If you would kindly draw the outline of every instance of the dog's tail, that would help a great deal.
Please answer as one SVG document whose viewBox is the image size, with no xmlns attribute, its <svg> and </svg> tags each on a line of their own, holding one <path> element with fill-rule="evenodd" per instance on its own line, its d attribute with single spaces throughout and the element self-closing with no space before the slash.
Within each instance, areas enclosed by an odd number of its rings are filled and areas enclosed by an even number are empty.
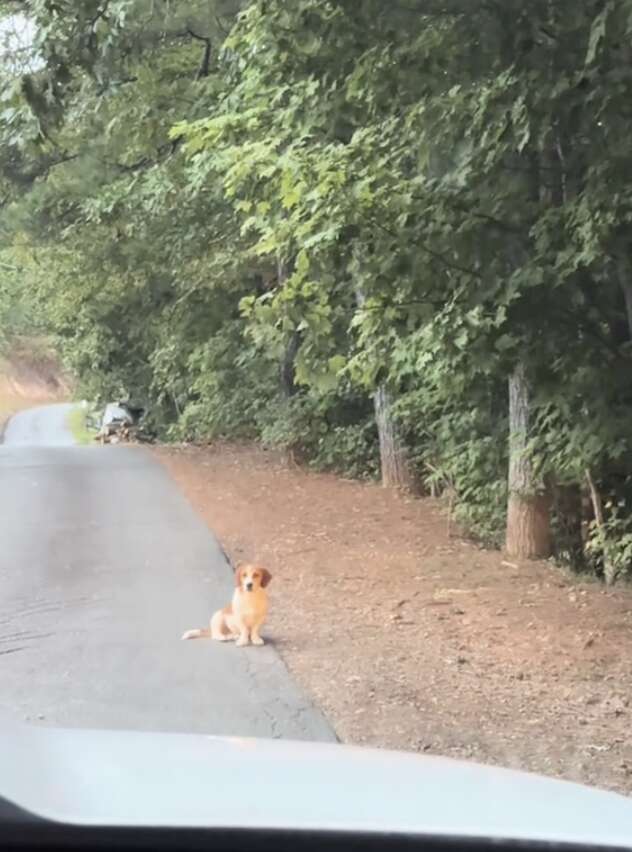
<svg viewBox="0 0 632 852">
<path fill-rule="evenodd" d="M 211 632 L 209 628 L 200 628 L 196 629 L 187 630 L 180 639 L 185 640 L 201 638 L 211 638 Z"/>
</svg>

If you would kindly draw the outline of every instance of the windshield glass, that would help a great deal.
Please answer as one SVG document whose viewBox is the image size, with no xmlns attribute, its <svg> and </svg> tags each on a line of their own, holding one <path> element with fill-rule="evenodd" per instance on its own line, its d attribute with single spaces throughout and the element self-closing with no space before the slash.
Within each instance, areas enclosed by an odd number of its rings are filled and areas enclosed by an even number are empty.
<svg viewBox="0 0 632 852">
<path fill-rule="evenodd" d="M 0 0 L 0 532 L 0 712 L 34 727 L 173 732 L 351 744 L 477 761 L 631 793 L 630 695 L 632 528 L 632 334 L 631 2 L 419 0 L 91 0 L 86 3 Z"/>
</svg>

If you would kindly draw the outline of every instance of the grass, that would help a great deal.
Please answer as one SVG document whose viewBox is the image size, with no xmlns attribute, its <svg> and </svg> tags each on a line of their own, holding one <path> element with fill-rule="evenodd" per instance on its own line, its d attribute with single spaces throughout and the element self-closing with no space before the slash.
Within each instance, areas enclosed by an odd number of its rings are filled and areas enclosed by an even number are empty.
<svg viewBox="0 0 632 852">
<path fill-rule="evenodd" d="M 67 425 L 74 439 L 78 445 L 88 445 L 93 443 L 94 433 L 88 429 L 86 417 L 88 410 L 76 405 L 69 413 L 67 417 Z"/>
</svg>

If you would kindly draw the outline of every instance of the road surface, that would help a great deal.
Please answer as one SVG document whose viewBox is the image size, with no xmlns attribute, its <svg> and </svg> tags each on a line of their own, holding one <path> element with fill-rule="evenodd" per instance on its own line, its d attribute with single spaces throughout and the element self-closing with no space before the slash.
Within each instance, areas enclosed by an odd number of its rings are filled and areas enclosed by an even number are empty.
<svg viewBox="0 0 632 852">
<path fill-rule="evenodd" d="M 5 429 L 4 436 L 4 443 L 13 447 L 22 446 L 73 446 L 75 442 L 72 435 L 67 426 L 67 418 L 74 406 L 70 404 L 58 404 L 38 407 L 26 410 L 10 419 Z"/>
<path fill-rule="evenodd" d="M 68 407 L 51 406 L 21 413 L 9 423 L 0 452 L 0 524 L 2 547 L 0 566 L 0 711 L 40 724 L 320 740 L 335 739 L 325 719 L 294 684 L 272 644 L 241 649 L 230 643 L 179 640 L 184 629 L 206 624 L 212 610 L 230 600 L 233 577 L 218 544 L 152 454 L 141 448 L 68 446 L 73 442 L 65 427 Z"/>
</svg>

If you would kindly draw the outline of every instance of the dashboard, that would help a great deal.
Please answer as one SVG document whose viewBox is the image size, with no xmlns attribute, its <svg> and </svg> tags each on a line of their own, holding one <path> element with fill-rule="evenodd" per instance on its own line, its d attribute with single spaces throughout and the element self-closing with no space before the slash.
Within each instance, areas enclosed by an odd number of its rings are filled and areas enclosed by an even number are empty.
<svg viewBox="0 0 632 852">
<path fill-rule="evenodd" d="M 0 822 L 0 852 L 105 852 L 109 850 L 120 852 L 410 852 L 415 849 L 427 852 L 535 852 L 612 852 L 617 847 L 524 841 L 489 839 L 453 838 L 399 834 L 337 832 L 260 830 L 177 829 L 144 827 L 125 828 L 67 825 L 29 816 L 25 819 L 18 818 Z"/>
</svg>

